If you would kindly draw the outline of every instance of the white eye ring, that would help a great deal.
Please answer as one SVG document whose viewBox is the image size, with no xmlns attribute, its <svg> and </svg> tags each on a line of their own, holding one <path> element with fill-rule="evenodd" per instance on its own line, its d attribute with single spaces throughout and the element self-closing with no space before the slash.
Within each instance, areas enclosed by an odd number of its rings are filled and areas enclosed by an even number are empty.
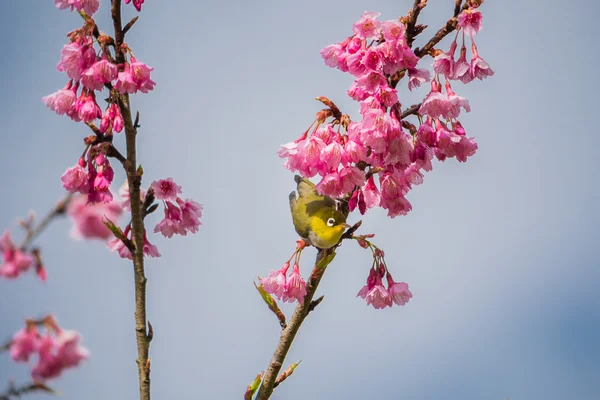
<svg viewBox="0 0 600 400">
<path fill-rule="evenodd" d="M 335 224 L 335 220 L 334 218 L 330 218 L 327 220 L 327 224 L 329 227 L 333 227 Z"/>
</svg>

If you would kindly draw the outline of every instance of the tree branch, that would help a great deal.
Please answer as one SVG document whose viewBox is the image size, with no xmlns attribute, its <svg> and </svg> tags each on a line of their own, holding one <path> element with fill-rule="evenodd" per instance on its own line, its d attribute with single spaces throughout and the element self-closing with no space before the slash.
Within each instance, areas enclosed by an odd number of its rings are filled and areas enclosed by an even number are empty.
<svg viewBox="0 0 600 400">
<path fill-rule="evenodd" d="M 146 329 L 147 320 L 146 313 L 146 280 L 144 266 L 144 256 L 143 251 L 145 230 L 143 220 L 143 212 L 140 200 L 141 175 L 137 174 L 136 139 L 137 130 L 133 123 L 128 93 L 118 94 L 117 99 L 125 124 L 126 148 L 126 160 L 125 167 L 131 200 L 131 216 L 132 238 L 135 249 L 132 255 L 133 261 L 135 292 L 135 326 L 138 356 L 136 361 L 138 366 L 140 400 L 150 400 L 150 385 L 149 350 L 151 338 Z M 112 15 L 115 37 L 115 56 L 117 64 L 124 64 L 125 58 L 122 47 L 124 43 L 124 32 L 122 27 L 121 10 L 121 0 L 112 0 Z"/>
<path fill-rule="evenodd" d="M 319 249 L 316 259 L 315 265 L 306 287 L 307 293 L 303 300 L 302 304 L 298 304 L 293 315 L 286 328 L 282 331 L 280 339 L 268 368 L 265 374 L 260 388 L 257 395 L 256 400 L 265 400 L 269 399 L 273 392 L 274 387 L 285 358 L 300 327 L 304 321 L 310 310 L 313 297 L 329 263 L 333 260 L 335 253 L 333 249 Z"/>
<path fill-rule="evenodd" d="M 72 194 L 69 193 L 62 199 L 58 201 L 56 205 L 39 223 L 36 227 L 27 227 L 27 232 L 26 236 L 19 246 L 20 249 L 25 250 L 31 243 L 50 223 L 55 218 L 64 214 L 72 198 Z"/>
</svg>

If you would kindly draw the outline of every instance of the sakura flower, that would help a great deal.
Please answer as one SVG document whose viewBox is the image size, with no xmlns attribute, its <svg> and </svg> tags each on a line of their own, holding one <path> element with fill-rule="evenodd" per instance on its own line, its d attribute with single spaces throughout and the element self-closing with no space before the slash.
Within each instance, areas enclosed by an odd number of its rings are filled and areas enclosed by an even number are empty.
<svg viewBox="0 0 600 400">
<path fill-rule="evenodd" d="M 0 238 L 0 251 L 2 251 L 3 257 L 2 265 L 0 263 L 0 276 L 9 279 L 17 278 L 20 274 L 29 270 L 35 264 L 35 258 L 29 254 L 16 247 L 11 238 L 10 231 L 5 231 L 3 235 Z"/>
<path fill-rule="evenodd" d="M 83 11 L 90 16 L 97 12 L 99 8 L 99 0 L 54 0 L 56 7 L 62 10 L 66 9 L 70 7 L 72 11 L 73 10 Z"/>
<path fill-rule="evenodd" d="M 361 17 L 353 26 L 353 31 L 356 36 L 362 39 L 374 39 L 378 37 L 380 33 L 381 26 L 381 22 L 377 20 L 380 14 L 376 12 L 365 11 Z"/>
<path fill-rule="evenodd" d="M 468 99 L 462 97 L 453 92 L 448 79 L 445 84 L 447 95 L 448 103 L 448 107 L 445 114 L 442 115 L 446 118 L 456 118 L 459 116 L 461 108 L 465 109 L 466 113 L 471 111 Z"/>
<path fill-rule="evenodd" d="M 398 305 L 403 306 L 412 298 L 412 294 L 409 289 L 407 284 L 404 282 L 395 282 L 392 277 L 388 271 L 387 275 L 388 293 L 394 303 Z"/>
<path fill-rule="evenodd" d="M 447 76 L 452 76 L 454 69 L 455 65 L 454 56 L 457 46 L 457 42 L 453 41 L 448 52 L 447 53 L 441 52 L 434 58 L 433 68 L 435 73 L 440 74 Z"/>
<path fill-rule="evenodd" d="M 155 88 L 155 82 L 150 79 L 150 74 L 154 68 L 150 67 L 144 63 L 136 60 L 134 57 L 131 57 L 131 62 L 130 67 L 132 76 L 137 85 L 138 89 L 143 93 L 147 93 Z"/>
<path fill-rule="evenodd" d="M 471 64 L 466 61 L 466 47 L 463 42 L 460 53 L 460 56 L 458 60 L 455 64 L 454 69 L 450 78 L 450 79 L 459 80 L 466 84 L 470 82 L 474 79 L 471 69 Z"/>
<path fill-rule="evenodd" d="M 494 72 L 486 61 L 479 56 L 477 48 L 474 41 L 472 44 L 472 51 L 473 57 L 471 61 L 471 73 L 473 77 L 482 80 L 489 76 L 493 76 Z"/>
<path fill-rule="evenodd" d="M 458 17 L 458 26 L 467 34 L 471 36 L 477 34 L 481 30 L 482 24 L 482 16 L 481 12 L 477 9 L 470 8 L 461 12 Z"/>
<path fill-rule="evenodd" d="M 130 251 L 125 245 L 121 239 L 115 237 L 115 238 L 107 242 L 107 246 L 109 250 L 117 252 L 121 258 L 133 259 L 132 255 Z M 145 233 L 144 232 L 144 236 L 143 255 L 149 257 L 156 258 L 161 256 L 156 246 L 149 242 Z M 127 238 L 131 239 L 131 229 L 128 225 L 124 232 L 124 233 Z"/>
<path fill-rule="evenodd" d="M 189 199 L 183 200 L 178 197 L 177 202 L 181 210 L 181 221 L 183 229 L 191 233 L 196 233 L 198 229 L 201 224 L 200 219 L 202 215 L 202 210 L 203 206 L 193 200 Z"/>
<path fill-rule="evenodd" d="M 263 278 L 259 278 L 260 282 L 263 286 L 266 292 L 280 299 L 283 297 L 286 290 L 286 275 L 288 270 L 290 266 L 290 262 L 286 262 L 281 269 L 277 270 L 271 270 L 267 277 Z"/>
<path fill-rule="evenodd" d="M 327 66 L 334 68 L 338 67 L 339 64 L 338 60 L 343 51 L 341 45 L 338 43 L 324 47 L 320 52 L 320 53 L 324 60 Z"/>
<path fill-rule="evenodd" d="M 88 204 L 87 196 L 83 195 L 73 197 L 67 209 L 67 215 L 71 218 L 73 225 L 71 232 L 71 236 L 76 239 L 95 239 L 106 240 L 112 237 L 112 233 L 106 226 L 103 221 L 107 219 L 116 224 L 123 211 L 121 206 L 115 201 L 107 203 Z"/>
<path fill-rule="evenodd" d="M 117 67 L 106 59 L 104 58 L 95 63 L 83 73 L 81 82 L 85 88 L 92 90 L 101 90 L 104 88 L 104 84 L 112 81 L 116 79 L 118 75 Z"/>
<path fill-rule="evenodd" d="M 121 207 L 125 210 L 131 211 L 129 188 L 127 179 L 119 189 L 119 196 L 122 198 Z M 140 188 L 140 201 L 142 204 L 145 200 L 146 195 L 146 191 L 142 188 Z"/>
<path fill-rule="evenodd" d="M 174 182 L 172 178 L 168 178 L 166 179 L 162 179 L 157 181 L 153 181 L 150 185 L 154 192 L 156 199 L 175 202 L 179 194 L 183 193 L 182 192 L 182 188 Z"/>
<path fill-rule="evenodd" d="M 114 84 L 114 88 L 119 92 L 123 94 L 126 93 L 132 94 L 138 92 L 138 84 L 135 80 L 130 67 L 129 63 L 126 62 L 124 65 L 124 70 L 118 73 L 117 79 Z"/>
<path fill-rule="evenodd" d="M 165 217 L 154 227 L 154 232 L 158 232 L 167 238 L 171 238 L 175 234 L 185 235 L 187 234 L 186 230 L 182 227 L 182 215 L 181 210 L 172 203 L 166 200 L 164 211 Z"/>
<path fill-rule="evenodd" d="M 302 304 L 307 292 L 306 291 L 306 282 L 302 277 L 300 273 L 298 264 L 294 264 L 292 273 L 290 274 L 284 287 L 283 299 L 285 302 L 289 302 L 298 301 L 298 303 Z"/>
<path fill-rule="evenodd" d="M 404 39 L 405 29 L 405 25 L 396 20 L 391 20 L 383 22 L 381 27 L 384 38 L 386 42 L 390 42 L 395 43 L 400 41 Z"/>
<path fill-rule="evenodd" d="M 366 208 L 371 208 L 375 206 L 379 205 L 380 199 L 380 195 L 379 190 L 375 184 L 373 176 L 370 176 L 365 185 L 362 192 L 363 192 Z"/>
<path fill-rule="evenodd" d="M 425 69 L 409 69 L 408 72 L 409 80 L 408 87 L 410 91 L 421 86 L 422 83 L 429 82 L 431 78 L 429 71 Z"/>
<path fill-rule="evenodd" d="M 140 12 L 141 12 L 141 8 L 143 3 L 144 3 L 144 0 L 133 0 L 133 4 L 137 11 Z M 128 4 L 132 1 L 130 0 L 124 0 L 125 4 Z"/>
<path fill-rule="evenodd" d="M 83 90 L 77 102 L 75 108 L 76 108 L 78 115 L 80 119 L 86 122 L 90 122 L 98 118 L 102 118 L 102 113 L 100 108 L 96 102 L 95 95 L 93 91 L 89 91 Z"/>
<path fill-rule="evenodd" d="M 62 184 L 65 189 L 71 193 L 79 192 L 84 194 L 88 192 L 89 175 L 85 168 L 85 160 L 81 157 L 78 162 L 75 166 L 68 168 L 65 172 L 61 177 Z"/>
<path fill-rule="evenodd" d="M 419 109 L 419 114 L 424 115 L 428 115 L 432 118 L 437 118 L 441 116 L 446 115 L 450 106 L 448 99 L 446 95 L 440 91 L 441 87 L 435 80 L 432 80 L 430 93 L 426 97 L 423 101 Z"/>
<path fill-rule="evenodd" d="M 89 357 L 89 351 L 79 344 L 81 337 L 76 331 L 61 331 L 54 338 L 49 335 L 45 335 L 40 339 L 39 360 L 37 364 L 32 371 L 33 380 L 42 381 L 53 378 L 59 377 L 65 369 L 75 367 L 85 360 Z"/>
<path fill-rule="evenodd" d="M 42 100 L 47 107 L 54 111 L 59 115 L 63 115 L 73 110 L 77 101 L 77 97 L 76 93 L 78 85 L 73 89 L 72 81 L 69 81 L 65 87 L 53 93 L 42 98 Z"/>
<path fill-rule="evenodd" d="M 367 285 L 361 289 L 357 295 L 365 299 L 368 305 L 372 305 L 375 309 L 381 309 L 392 305 L 392 298 L 382 283 L 381 275 L 377 272 L 373 273 L 375 269 L 371 269 L 371 273 L 367 281 Z"/>
<path fill-rule="evenodd" d="M 38 335 L 35 326 L 28 326 L 15 333 L 10 343 L 9 351 L 12 359 L 17 362 L 28 362 L 31 355 L 36 352 L 39 344 Z"/>
</svg>

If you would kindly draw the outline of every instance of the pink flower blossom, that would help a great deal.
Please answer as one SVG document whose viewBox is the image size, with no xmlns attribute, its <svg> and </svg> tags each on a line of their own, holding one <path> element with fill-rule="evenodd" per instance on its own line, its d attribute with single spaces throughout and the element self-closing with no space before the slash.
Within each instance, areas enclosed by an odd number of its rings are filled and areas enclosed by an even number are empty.
<svg viewBox="0 0 600 400">
<path fill-rule="evenodd" d="M 366 52 L 362 60 L 362 62 L 368 70 L 377 72 L 381 71 L 383 63 L 383 55 L 377 47 L 370 47 Z"/>
<path fill-rule="evenodd" d="M 133 0 L 133 4 L 137 11 L 140 12 L 141 12 L 141 8 L 143 3 L 144 3 L 144 0 Z M 132 1 L 130 0 L 124 0 L 125 4 L 128 4 Z"/>
<path fill-rule="evenodd" d="M 482 26 L 482 16 L 481 12 L 477 9 L 470 8 L 461 12 L 458 17 L 458 26 L 464 30 L 465 34 L 472 35 L 476 34 L 481 30 Z"/>
<path fill-rule="evenodd" d="M 77 97 L 76 93 L 78 85 L 73 88 L 72 81 L 69 81 L 65 87 L 53 93 L 42 98 L 42 100 L 47 107 L 54 111 L 59 115 L 63 115 L 70 112 L 74 112 L 76 101 L 77 103 Z"/>
<path fill-rule="evenodd" d="M 422 83 L 429 82 L 431 78 L 430 73 L 427 69 L 409 69 L 408 72 L 409 80 L 408 87 L 410 91 L 421 86 Z"/>
<path fill-rule="evenodd" d="M 432 80 L 430 93 L 426 97 L 423 101 L 419 109 L 419 114 L 424 115 L 428 115 L 432 118 L 437 118 L 443 116 L 447 114 L 450 107 L 451 106 L 446 95 L 440 91 L 441 87 L 439 83 L 434 80 Z"/>
<path fill-rule="evenodd" d="M 3 261 L 0 265 L 0 277 L 11 279 L 17 278 L 20 274 L 25 272 L 33 266 L 35 262 L 35 258 L 29 254 L 16 247 L 12 239 L 9 231 L 5 231 L 3 235 L 0 238 L 0 251 L 2 251 L 3 257 Z"/>
<path fill-rule="evenodd" d="M 38 381 L 42 381 L 60 376 L 65 369 L 75 367 L 85 360 L 89 357 L 89 351 L 79 344 L 81 337 L 76 331 L 64 331 L 60 330 L 55 338 L 48 335 L 42 336 L 40 340 L 39 357 L 38 364 L 32 369 L 32 377 Z"/>
<path fill-rule="evenodd" d="M 386 42 L 396 43 L 404 39 L 405 31 L 405 25 L 396 20 L 390 20 L 382 23 L 382 31 L 384 38 Z"/>
<path fill-rule="evenodd" d="M 28 362 L 31 355 L 37 351 L 39 343 L 37 329 L 33 326 L 28 326 L 15 333 L 10 344 L 9 350 L 11 358 L 16 362 Z"/>
<path fill-rule="evenodd" d="M 446 80 L 445 84 L 447 95 L 448 102 L 449 106 L 446 111 L 446 113 L 442 115 L 446 118 L 458 118 L 461 108 L 465 109 L 466 113 L 471 111 L 468 99 L 462 97 L 454 93 L 452 89 L 448 80 Z"/>
<path fill-rule="evenodd" d="M 277 270 L 271 270 L 267 277 L 263 278 L 259 278 L 260 282 L 267 293 L 277 297 L 278 299 L 282 299 L 286 290 L 286 275 L 288 270 L 290 266 L 290 262 L 286 262 L 281 269 Z"/>
<path fill-rule="evenodd" d="M 81 83 L 88 89 L 98 91 L 104 89 L 104 84 L 112 81 L 116 79 L 118 75 L 117 67 L 105 58 L 104 58 L 96 62 L 82 74 Z"/>
<path fill-rule="evenodd" d="M 165 215 L 163 219 L 155 226 L 154 231 L 156 233 L 160 233 L 167 238 L 171 238 L 175 234 L 183 235 L 187 235 L 187 232 L 182 225 L 182 215 L 181 210 L 169 201 L 165 201 L 164 213 Z"/>
<path fill-rule="evenodd" d="M 379 190 L 375 184 L 373 176 L 370 176 L 365 185 L 363 189 L 363 192 L 366 208 L 371 208 L 379 205 L 380 199 L 380 194 Z"/>
<path fill-rule="evenodd" d="M 132 255 L 130 251 L 120 239 L 115 237 L 115 238 L 107 242 L 107 247 L 112 251 L 117 251 L 121 258 L 126 258 L 132 260 Z M 143 252 L 144 256 L 155 258 L 160 257 L 161 255 L 158 250 L 157 247 L 149 242 L 145 233 L 144 234 L 144 239 Z M 128 225 L 124 232 L 124 233 L 127 238 L 131 239 L 131 229 Z"/>
<path fill-rule="evenodd" d="M 372 306 L 377 309 L 381 309 L 392 305 L 392 298 L 382 283 L 382 278 L 379 272 L 376 271 L 372 268 L 369 276 L 367 280 L 367 284 L 358 292 L 357 297 L 361 297 L 366 300 L 367 304 Z"/>
<path fill-rule="evenodd" d="M 381 26 L 381 22 L 377 19 L 381 13 L 365 11 L 361 17 L 353 26 L 353 31 L 356 36 L 362 39 L 376 39 L 380 34 Z"/>
<path fill-rule="evenodd" d="M 80 119 L 86 122 L 90 122 L 98 118 L 102 118 L 102 112 L 96 101 L 95 95 L 93 91 L 83 90 L 77 102 L 75 107 L 77 111 L 78 115 Z"/>
<path fill-rule="evenodd" d="M 73 224 L 71 232 L 71 236 L 76 239 L 94 239 L 107 240 L 112 237 L 112 233 L 105 225 L 103 220 L 107 219 L 116 224 L 123 211 L 121 206 L 115 201 L 107 203 L 88 204 L 87 200 L 87 196 L 83 195 L 73 197 L 67 209 L 67 213 L 72 220 Z"/>
<path fill-rule="evenodd" d="M 202 215 L 202 210 L 203 206 L 195 201 L 190 199 L 183 200 L 178 197 L 177 202 L 181 210 L 181 221 L 183 229 L 191 233 L 196 233 L 201 225 L 200 219 Z"/>
<path fill-rule="evenodd" d="M 81 79 L 83 72 L 94 62 L 96 57 L 94 49 L 90 44 L 82 45 L 77 42 L 72 42 L 71 44 L 65 45 L 61 51 L 61 59 L 57 66 L 57 71 L 66 72 L 69 78 L 77 81 L 77 80 Z"/>
<path fill-rule="evenodd" d="M 454 69 L 450 78 L 450 79 L 459 80 L 466 84 L 472 81 L 474 77 L 471 73 L 471 67 L 470 63 L 466 61 L 466 47 L 463 42 L 460 53 L 460 56 L 458 60 L 454 65 Z"/>
<path fill-rule="evenodd" d="M 70 7 L 72 11 L 73 10 L 83 11 L 90 16 L 97 12 L 99 8 L 99 0 L 54 0 L 56 7 L 62 10 L 66 9 Z"/>
<path fill-rule="evenodd" d="M 390 87 L 386 86 L 381 87 L 376 97 L 380 100 L 381 104 L 387 107 L 391 107 L 397 103 L 398 103 L 398 99 L 397 90 Z"/>
<path fill-rule="evenodd" d="M 349 73 L 357 77 L 359 77 L 367 72 L 367 67 L 363 64 L 363 60 L 365 56 L 366 52 L 365 50 L 360 50 L 353 54 L 349 54 L 346 58 L 346 62 L 347 68 Z"/>
<path fill-rule="evenodd" d="M 404 282 L 395 282 L 389 272 L 387 273 L 388 291 L 389 295 L 394 303 L 398 305 L 403 306 L 412 298 L 412 294 L 409 289 L 407 284 Z"/>
<path fill-rule="evenodd" d="M 340 65 L 338 60 L 343 51 L 341 45 L 338 43 L 324 47 L 320 52 L 321 55 L 325 61 L 326 65 L 333 68 L 336 68 Z"/>
<path fill-rule="evenodd" d="M 306 295 L 306 284 L 305 280 L 301 276 L 298 264 L 294 264 L 292 273 L 290 274 L 284 287 L 283 300 L 286 302 L 291 302 L 298 301 L 298 303 L 302 304 Z"/>
<path fill-rule="evenodd" d="M 448 77 L 453 75 L 455 64 L 454 57 L 457 46 L 457 42 L 453 41 L 448 52 L 438 54 L 434 59 L 433 68 L 435 73 L 444 75 Z"/>
<path fill-rule="evenodd" d="M 320 194 L 332 197 L 341 197 L 344 193 L 342 186 L 342 181 L 340 176 L 337 171 L 332 171 L 325 175 L 324 175 L 320 182 L 316 186 L 317 190 Z"/>
<path fill-rule="evenodd" d="M 118 73 L 117 79 L 114 84 L 116 90 L 123 94 L 126 93 L 132 94 L 138 92 L 138 85 L 133 76 L 129 63 L 126 62 L 124 65 L 124 70 Z"/>
<path fill-rule="evenodd" d="M 337 169 L 341 161 L 344 150 L 341 144 L 335 141 L 333 141 L 323 149 L 321 153 L 322 169 L 322 173 L 325 174 L 329 172 L 330 170 Z"/>
<path fill-rule="evenodd" d="M 143 93 L 147 93 L 155 88 L 155 82 L 150 79 L 150 75 L 154 68 L 150 67 L 144 63 L 136 60 L 132 55 L 131 60 L 130 68 L 132 76 L 138 87 L 138 90 Z"/>
<path fill-rule="evenodd" d="M 179 194 L 183 193 L 182 192 L 182 188 L 174 182 L 172 178 L 165 179 L 161 179 L 157 181 L 153 181 L 150 185 L 154 192 L 156 199 L 175 202 Z"/>
<path fill-rule="evenodd" d="M 85 160 L 81 157 L 78 162 L 75 166 L 68 168 L 65 172 L 61 177 L 62 184 L 65 189 L 72 193 L 80 192 L 78 193 L 87 193 L 89 188 L 88 184 L 89 182 L 89 175 L 85 168 Z"/>
<path fill-rule="evenodd" d="M 471 61 L 471 75 L 475 78 L 482 80 L 488 77 L 494 75 L 494 71 L 491 69 L 489 64 L 483 59 L 479 56 L 477 48 L 474 41 L 472 44 L 472 49 L 473 57 Z"/>
</svg>

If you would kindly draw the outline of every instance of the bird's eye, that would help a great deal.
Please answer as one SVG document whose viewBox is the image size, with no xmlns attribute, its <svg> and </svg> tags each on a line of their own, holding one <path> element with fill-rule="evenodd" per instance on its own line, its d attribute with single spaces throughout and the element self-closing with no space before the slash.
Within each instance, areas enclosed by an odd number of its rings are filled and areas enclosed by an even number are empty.
<svg viewBox="0 0 600 400">
<path fill-rule="evenodd" d="M 334 218 L 330 218 L 327 220 L 327 224 L 329 227 L 333 227 L 335 224 L 335 220 Z"/>
</svg>

